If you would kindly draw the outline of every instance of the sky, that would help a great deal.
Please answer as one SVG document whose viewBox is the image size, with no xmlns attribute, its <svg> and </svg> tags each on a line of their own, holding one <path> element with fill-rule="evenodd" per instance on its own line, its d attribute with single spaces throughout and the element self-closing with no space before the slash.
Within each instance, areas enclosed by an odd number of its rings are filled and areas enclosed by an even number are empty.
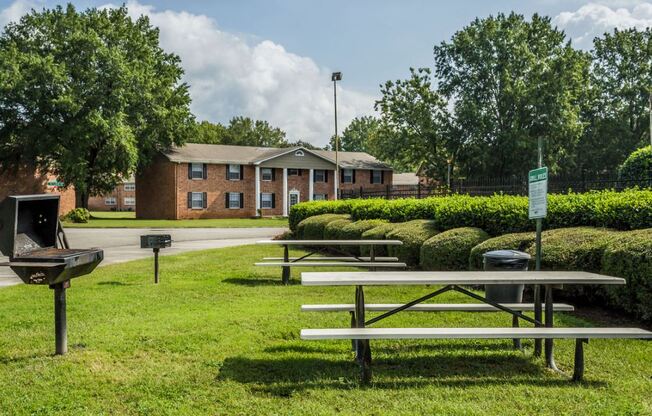
<svg viewBox="0 0 652 416">
<path fill-rule="evenodd" d="M 334 132 L 333 113 L 333 88 L 330 75 L 332 71 L 343 71 L 343 79 L 338 85 L 338 115 L 340 130 L 356 117 L 375 114 L 373 107 L 380 94 L 380 85 L 386 81 L 407 78 L 410 67 L 433 67 L 433 46 L 449 39 L 475 18 L 515 11 L 528 17 L 535 13 L 551 16 L 554 25 L 563 30 L 577 48 L 590 49 L 593 38 L 615 28 L 652 27 L 652 0 L 459 0 L 455 1 L 417 0 L 264 0 L 170 1 L 139 0 L 126 2 L 132 17 L 148 15 L 152 24 L 160 28 L 160 42 L 163 49 L 180 55 L 185 72 L 183 81 L 190 85 L 191 109 L 198 119 L 224 123 L 237 115 L 266 120 L 287 132 L 288 140 L 304 140 L 323 147 Z M 63 2 L 45 0 L 0 0 L 0 28 L 32 9 L 51 8 Z M 122 2 L 84 0 L 71 2 L 79 9 L 91 7 L 115 7 Z"/>
</svg>

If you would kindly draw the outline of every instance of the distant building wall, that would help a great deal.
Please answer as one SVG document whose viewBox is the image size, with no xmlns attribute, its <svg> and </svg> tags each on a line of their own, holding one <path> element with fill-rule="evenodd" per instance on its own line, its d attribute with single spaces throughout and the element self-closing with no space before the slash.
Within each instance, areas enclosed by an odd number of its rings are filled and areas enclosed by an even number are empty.
<svg viewBox="0 0 652 416">
<path fill-rule="evenodd" d="M 64 188 L 56 176 L 50 173 L 42 173 L 33 167 L 23 166 L 16 170 L 8 170 L 0 173 L 0 201 L 10 195 L 23 195 L 51 193 L 60 195 L 60 201 L 59 214 L 64 215 L 75 208 L 75 192 L 73 187 Z"/>
</svg>

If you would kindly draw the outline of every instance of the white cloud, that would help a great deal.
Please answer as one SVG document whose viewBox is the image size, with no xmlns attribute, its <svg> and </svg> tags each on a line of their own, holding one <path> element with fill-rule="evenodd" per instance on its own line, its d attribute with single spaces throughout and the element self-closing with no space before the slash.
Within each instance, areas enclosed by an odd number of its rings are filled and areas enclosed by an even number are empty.
<svg viewBox="0 0 652 416">
<path fill-rule="evenodd" d="M 36 8 L 37 4 L 31 1 L 21 0 L 16 0 L 16 1 L 3 10 L 0 10 L 0 29 L 4 28 L 4 26 L 11 22 L 14 22 L 19 20 L 21 16 L 29 12 L 32 8 Z"/>
<path fill-rule="evenodd" d="M 199 120 L 205 120 L 226 122 L 232 117 L 240 115 L 266 120 L 286 131 L 290 140 L 303 139 L 319 145 L 325 145 L 333 132 L 333 93 L 329 70 L 318 66 L 312 59 L 294 54 L 285 50 L 283 46 L 269 40 L 251 41 L 242 36 L 220 30 L 216 21 L 207 16 L 169 10 L 158 11 L 152 6 L 130 1 L 127 5 L 132 18 L 147 14 L 153 26 L 160 27 L 160 41 L 162 48 L 180 55 L 185 72 L 184 80 L 188 82 L 192 99 L 192 109 Z M 354 117 L 373 113 L 374 97 L 346 88 L 338 88 L 338 115 L 341 126 L 346 126 Z"/>
<path fill-rule="evenodd" d="M 646 2 L 624 1 L 615 1 L 611 2 L 596 2 L 587 4 L 572 12 L 562 12 L 553 18 L 553 23 L 566 32 L 573 40 L 573 46 L 585 49 L 590 49 L 594 38 L 600 36 L 605 32 L 609 32 L 616 28 L 620 29 L 635 28 L 643 29 L 652 26 L 652 3 Z"/>
</svg>

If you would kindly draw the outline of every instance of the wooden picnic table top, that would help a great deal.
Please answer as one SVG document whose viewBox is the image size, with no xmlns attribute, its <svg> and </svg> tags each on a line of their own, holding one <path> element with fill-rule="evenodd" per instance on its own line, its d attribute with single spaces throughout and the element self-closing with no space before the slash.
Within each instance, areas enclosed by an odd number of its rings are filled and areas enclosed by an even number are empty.
<svg viewBox="0 0 652 416">
<path fill-rule="evenodd" d="M 311 246 L 352 245 L 403 245 L 403 242 L 399 240 L 261 240 L 256 242 L 256 244 L 281 245 L 296 245 Z"/>
<path fill-rule="evenodd" d="M 426 271 L 422 272 L 389 271 L 385 272 L 305 272 L 301 274 L 302 285 L 309 286 L 368 286 L 391 285 L 466 285 L 489 284 L 540 284 L 544 285 L 573 284 L 626 284 L 625 279 L 621 278 L 580 271 Z"/>
</svg>

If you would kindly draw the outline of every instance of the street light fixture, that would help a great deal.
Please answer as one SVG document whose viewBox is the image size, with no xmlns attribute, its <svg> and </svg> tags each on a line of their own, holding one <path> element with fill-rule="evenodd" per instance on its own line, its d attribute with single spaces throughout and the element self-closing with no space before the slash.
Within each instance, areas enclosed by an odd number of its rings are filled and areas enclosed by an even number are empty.
<svg viewBox="0 0 652 416">
<path fill-rule="evenodd" d="M 334 180 L 336 188 L 335 197 L 336 201 L 338 199 L 339 187 L 339 175 L 340 177 L 338 156 L 339 150 L 339 141 L 337 123 L 337 98 L 336 89 L 337 81 L 342 81 L 342 72 L 333 72 L 331 79 L 333 81 L 334 93 L 334 111 L 335 133 L 335 159 L 336 169 L 335 180 Z"/>
</svg>

